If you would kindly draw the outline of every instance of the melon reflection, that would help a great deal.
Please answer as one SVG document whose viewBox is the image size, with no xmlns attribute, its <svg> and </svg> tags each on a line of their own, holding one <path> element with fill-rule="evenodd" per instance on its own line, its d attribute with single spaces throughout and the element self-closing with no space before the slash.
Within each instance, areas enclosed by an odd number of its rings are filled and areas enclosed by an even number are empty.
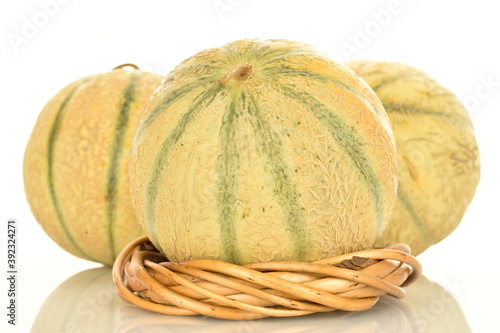
<svg viewBox="0 0 500 333">
<path fill-rule="evenodd" d="M 101 267 L 83 271 L 73 275 L 56 288 L 48 297 L 40 309 L 31 330 L 32 333 L 51 332 L 66 333 L 81 333 L 90 332 L 94 333 L 107 332 L 113 332 L 116 326 L 115 317 L 115 311 L 119 308 L 127 304 L 116 294 L 112 278 L 111 268 L 107 267 Z"/>
<path fill-rule="evenodd" d="M 372 309 L 362 312 L 342 312 L 318 313 L 307 316 L 286 318 L 267 318 L 258 320 L 242 321 L 232 321 L 210 318 L 201 316 L 189 317 L 160 315 L 129 305 L 120 308 L 117 312 L 117 321 L 119 325 L 114 332 L 121 333 L 166 332 L 215 332 L 219 333 L 248 332 L 300 333 L 304 332 L 327 333 L 333 332 L 344 333 L 354 332 L 359 333 L 406 332 L 421 332 L 417 326 L 412 327 L 412 323 L 417 325 L 416 321 L 411 322 L 411 312 L 405 304 L 398 300 L 392 300 L 383 297 Z"/>
<path fill-rule="evenodd" d="M 446 332 L 467 333 L 471 332 L 460 306 L 450 293 L 437 283 L 428 280 L 425 276 L 421 276 L 417 281 L 407 288 L 407 295 L 402 301 L 388 296 L 383 296 L 373 308 L 363 312 L 349 312 L 339 311 L 328 313 L 319 313 L 307 316 L 287 318 L 268 318 L 250 321 L 228 321 L 198 316 L 190 317 L 159 315 L 127 304 L 116 311 L 116 321 L 118 325 L 115 332 L 120 333 L 165 332 L 215 332 L 219 333 L 232 332 L 251 332 L 298 333 L 302 332 L 371 333 L 441 333 Z"/>
<path fill-rule="evenodd" d="M 418 280 L 406 288 L 407 292 L 407 296 L 401 301 L 410 308 L 413 314 L 412 320 L 414 324 L 419 326 L 422 332 L 429 333 L 456 332 L 454 333 L 470 333 L 471 331 L 463 312 L 453 295 L 440 285 L 428 279 L 422 275 Z"/>
<path fill-rule="evenodd" d="M 446 332 L 467 333 L 471 332 L 460 306 L 450 293 L 441 286 L 422 276 L 407 289 L 407 296 L 402 301 L 388 296 L 383 296 L 373 308 L 363 312 L 349 312 L 339 311 L 313 314 L 308 316 L 287 318 L 268 318 L 250 321 L 230 321 L 198 316 L 176 316 L 162 315 L 147 311 L 122 301 L 115 291 L 110 268 L 103 267 L 83 271 L 69 278 L 51 293 L 40 309 L 32 328 L 32 333 L 49 332 L 90 332 L 94 333 L 105 332 L 127 333 L 156 332 L 214 332 L 218 333 L 249 332 L 299 333 L 303 332 L 372 333 L 408 332 L 439 333 Z"/>
</svg>

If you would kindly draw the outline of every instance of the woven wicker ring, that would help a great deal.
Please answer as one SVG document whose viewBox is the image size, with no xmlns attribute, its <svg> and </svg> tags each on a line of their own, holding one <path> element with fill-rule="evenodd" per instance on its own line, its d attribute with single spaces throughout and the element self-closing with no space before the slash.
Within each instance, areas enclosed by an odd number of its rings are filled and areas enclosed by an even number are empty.
<svg viewBox="0 0 500 333">
<path fill-rule="evenodd" d="M 169 262 L 152 244 L 147 237 L 141 237 L 130 243 L 120 254 L 116 260 L 113 269 L 113 279 L 119 295 L 125 301 L 147 310 L 159 313 L 173 315 L 204 315 L 217 318 L 236 320 L 244 320 L 268 317 L 280 317 L 299 316 L 319 312 L 327 312 L 336 310 L 359 311 L 368 309 L 375 305 L 381 295 L 390 295 L 397 298 L 404 298 L 405 290 L 400 287 L 411 284 L 421 273 L 421 266 L 417 259 L 411 255 L 409 247 L 404 244 L 397 244 L 381 249 L 366 250 L 333 257 L 313 262 L 301 262 L 281 261 L 254 263 L 241 266 L 214 260 L 195 260 L 179 263 Z"/>
</svg>

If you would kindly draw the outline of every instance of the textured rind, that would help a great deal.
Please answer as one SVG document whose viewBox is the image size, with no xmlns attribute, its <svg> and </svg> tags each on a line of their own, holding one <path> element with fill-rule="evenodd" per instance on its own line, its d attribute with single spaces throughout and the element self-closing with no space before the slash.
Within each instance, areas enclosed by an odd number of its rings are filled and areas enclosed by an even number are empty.
<svg viewBox="0 0 500 333">
<path fill-rule="evenodd" d="M 23 172 L 26 196 L 34 217 L 45 231 L 59 246 L 78 257 L 111 265 L 119 251 L 130 241 L 143 233 L 134 213 L 130 198 L 129 161 L 132 136 L 131 126 L 136 122 L 146 100 L 162 80 L 162 76 L 137 70 L 117 69 L 111 72 L 89 76 L 71 83 L 56 94 L 41 111 L 25 150 Z M 119 130 L 117 126 L 124 100 L 124 92 L 132 83 L 134 87 L 131 102 L 126 106 L 127 117 L 122 132 L 122 141 L 115 143 Z M 115 174 L 113 192 L 109 193 L 109 180 L 112 170 Z M 55 136 L 53 124 L 58 124 Z M 115 165 L 111 162 L 116 155 Z M 108 208 L 112 199 L 113 207 Z M 52 191 L 50 185 L 51 179 L 53 184 Z"/>
<path fill-rule="evenodd" d="M 137 215 L 147 235 L 170 260 L 177 261 L 200 258 L 217 259 L 239 263 L 274 260 L 312 260 L 373 246 L 377 236 L 382 232 L 395 202 L 397 181 L 395 145 L 387 116 L 379 100 L 366 83 L 346 67 L 329 59 L 308 45 L 290 41 L 249 39 L 233 42 L 220 47 L 203 51 L 184 61 L 171 72 L 151 97 L 139 122 L 132 150 L 131 180 L 132 196 Z M 253 65 L 253 72 L 245 81 L 229 80 L 222 86 L 216 82 L 236 67 L 245 64 Z M 352 142 L 338 133 L 347 133 L 357 142 Z"/>
<path fill-rule="evenodd" d="M 456 96 L 422 71 L 401 63 L 364 60 L 355 60 L 345 64 L 364 79 L 374 90 L 384 105 L 389 117 L 395 137 L 398 155 L 399 179 L 398 199 L 389 224 L 377 245 L 382 246 L 392 243 L 403 242 L 411 246 L 413 254 L 419 254 L 430 246 L 439 242 L 450 234 L 459 224 L 467 208 L 473 197 L 480 178 L 480 162 L 478 148 L 470 118 L 466 110 Z"/>
</svg>

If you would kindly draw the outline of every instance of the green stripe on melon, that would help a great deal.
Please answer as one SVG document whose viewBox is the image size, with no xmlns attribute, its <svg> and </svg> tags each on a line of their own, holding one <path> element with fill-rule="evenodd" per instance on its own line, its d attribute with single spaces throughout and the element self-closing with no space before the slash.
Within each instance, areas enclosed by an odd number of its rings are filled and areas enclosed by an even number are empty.
<svg viewBox="0 0 500 333">
<path fill-rule="evenodd" d="M 376 217 L 376 223 L 377 237 L 385 224 L 381 188 L 378 178 L 374 171 L 372 163 L 368 158 L 364 150 L 363 143 L 358 134 L 353 128 L 349 128 L 336 114 L 331 112 L 328 107 L 308 93 L 299 91 L 293 87 L 288 87 L 284 86 L 283 88 L 288 96 L 290 96 L 305 105 L 307 109 L 313 112 L 315 117 L 328 129 L 333 139 L 345 152 L 352 165 L 359 173 L 363 181 L 369 187 L 369 191 L 373 201 Z"/>
<path fill-rule="evenodd" d="M 108 203 L 107 208 L 107 223 L 109 226 L 108 238 L 109 246 L 112 252 L 112 257 L 116 258 L 118 254 L 115 244 L 115 239 L 117 219 L 116 213 L 118 182 L 121 181 L 118 167 L 123 155 L 129 153 L 125 146 L 125 137 L 130 118 L 131 108 L 134 107 L 136 91 L 139 78 L 139 73 L 136 71 L 132 71 L 130 76 L 129 82 L 123 93 L 123 97 L 116 123 L 115 133 L 111 150 L 111 155 L 107 178 L 107 196 L 106 198 Z"/>
<path fill-rule="evenodd" d="M 395 200 L 397 179 L 394 142 L 386 114 L 380 102 L 366 84 L 341 64 L 335 63 L 307 45 L 280 40 L 244 40 L 201 52 L 185 61 L 169 74 L 150 99 L 141 117 L 134 141 L 131 173 L 132 193 L 138 218 L 150 239 L 170 260 L 179 261 L 202 258 L 216 259 L 238 263 L 272 260 L 312 260 L 373 246 L 377 236 L 384 228 Z"/>
<path fill-rule="evenodd" d="M 78 89 L 84 85 L 88 80 L 85 80 L 77 85 L 63 101 L 57 112 L 56 116 L 50 131 L 47 150 L 47 160 L 48 166 L 47 170 L 48 172 L 47 177 L 48 187 L 50 192 L 51 202 L 54 209 L 57 215 L 57 219 L 65 236 L 80 256 L 88 260 L 97 261 L 96 259 L 86 254 L 78 244 L 68 229 L 68 224 L 61 209 L 57 194 L 56 193 L 54 182 L 54 158 L 55 144 L 57 141 L 61 120 L 63 113 L 71 99 Z"/>
<path fill-rule="evenodd" d="M 154 227 L 156 220 L 155 210 L 157 197 L 158 197 L 158 188 L 160 184 L 159 179 L 163 170 L 165 169 L 168 163 L 167 159 L 170 153 L 170 151 L 179 140 L 186 128 L 188 124 L 207 99 L 212 98 L 213 100 L 215 91 L 219 89 L 218 85 L 212 87 L 207 91 L 197 96 L 183 117 L 179 122 L 176 127 L 167 137 L 163 142 L 160 148 L 160 152 L 156 156 L 148 187 L 147 188 L 147 212 L 146 214 L 147 224 Z M 156 234 L 152 233 L 150 237 L 154 242 L 157 241 Z M 168 104 L 164 102 L 163 104 Z M 183 95 L 178 96 L 182 97 Z"/>
<path fill-rule="evenodd" d="M 260 110 L 258 105 L 253 96 L 250 96 L 247 110 L 253 121 L 252 122 L 255 137 L 262 152 L 266 173 L 270 174 L 272 178 L 274 187 L 273 190 L 276 194 L 278 198 L 278 202 L 283 208 L 286 227 L 291 232 L 291 239 L 294 250 L 293 257 L 299 260 L 303 260 L 306 256 L 306 249 L 311 245 L 305 223 L 304 209 L 300 203 L 300 195 L 297 190 L 297 185 L 293 180 L 292 171 L 289 163 L 286 163 L 286 158 L 283 154 L 283 143 L 278 133 L 272 129 L 271 125 L 262 116 L 261 112 L 269 112 L 266 109 Z"/>
</svg>

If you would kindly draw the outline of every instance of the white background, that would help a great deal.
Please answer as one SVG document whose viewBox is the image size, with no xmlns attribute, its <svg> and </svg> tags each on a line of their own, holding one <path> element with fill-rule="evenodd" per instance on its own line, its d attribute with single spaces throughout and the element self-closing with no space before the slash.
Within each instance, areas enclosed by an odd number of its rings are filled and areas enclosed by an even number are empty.
<svg viewBox="0 0 500 333">
<path fill-rule="evenodd" d="M 74 80 L 90 74 L 108 71 L 114 66 L 127 62 L 135 63 L 143 70 L 166 74 L 179 62 L 201 50 L 239 39 L 253 37 L 290 39 L 312 44 L 338 61 L 359 58 L 400 61 L 424 70 L 455 93 L 467 105 L 474 124 L 482 160 L 482 178 L 475 197 L 460 225 L 452 235 L 420 256 L 425 275 L 450 291 L 459 303 L 471 328 L 476 332 L 499 332 L 498 311 L 500 262 L 496 251 L 500 232 L 499 195 L 500 145 L 500 37 L 500 2 L 492 0 L 458 1 L 417 0 L 321 1 L 207 0 L 203 1 L 129 0 L 40 0 L 4 1 L 0 5 L 0 43 L 1 47 L 0 82 L 1 100 L 0 123 L 1 173 L 0 210 L 2 245 L 0 257 L 0 270 L 6 273 L 5 225 L 8 218 L 17 218 L 19 231 L 18 325 L 14 328 L 6 324 L 7 287 L 3 272 L 0 276 L 0 325 L 2 332 L 28 332 L 41 306 L 49 294 L 62 282 L 75 273 L 99 265 L 78 259 L 64 252 L 45 235 L 32 216 L 24 195 L 22 179 L 22 160 L 25 145 L 40 110 L 57 91 Z M 26 28 L 33 23 L 36 29 Z M 45 3 L 55 4 L 48 8 Z"/>
</svg>

